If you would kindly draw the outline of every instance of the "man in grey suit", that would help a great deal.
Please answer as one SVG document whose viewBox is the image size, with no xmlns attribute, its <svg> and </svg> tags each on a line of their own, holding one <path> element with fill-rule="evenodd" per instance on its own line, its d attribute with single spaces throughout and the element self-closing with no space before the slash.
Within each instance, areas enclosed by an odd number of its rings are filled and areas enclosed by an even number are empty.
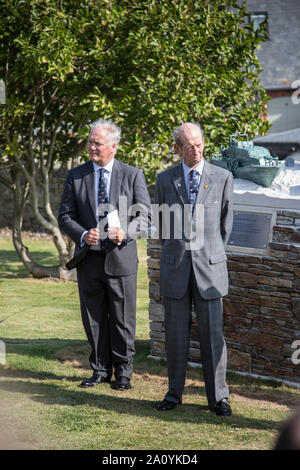
<svg viewBox="0 0 300 470">
<path fill-rule="evenodd" d="M 82 319 L 85 331 L 91 348 L 90 363 L 93 373 L 91 377 L 81 383 L 81 387 L 92 387 L 105 382 L 110 382 L 114 370 L 115 379 L 114 388 L 121 390 L 126 390 L 131 387 L 130 383 L 133 369 L 134 343 L 136 319 L 136 284 L 138 263 L 136 241 L 139 232 L 144 226 L 150 212 L 150 201 L 143 173 L 138 169 L 118 161 L 115 156 L 120 138 L 120 130 L 113 122 L 100 119 L 92 125 L 88 143 L 90 161 L 71 170 L 68 174 L 61 201 L 58 220 L 60 227 L 76 244 L 74 258 L 67 263 L 68 270 L 77 267 L 77 275 Z M 113 214 L 113 218 L 109 224 L 109 218 Z"/>
<path fill-rule="evenodd" d="M 166 346 L 169 382 L 169 389 L 164 399 L 158 406 L 158 411 L 169 411 L 182 402 L 184 388 L 189 347 L 192 301 L 194 302 L 199 331 L 202 363 L 207 397 L 210 410 L 221 416 L 229 416 L 232 412 L 228 400 L 229 392 L 226 382 L 226 347 L 223 334 L 222 307 L 222 296 L 227 295 L 228 285 L 225 245 L 229 238 L 232 226 L 232 191 L 233 181 L 232 174 L 228 171 L 210 164 L 203 159 L 204 142 L 203 131 L 199 124 L 185 123 L 174 131 L 175 150 L 183 159 L 181 164 L 158 175 L 156 185 L 155 202 L 162 208 L 172 208 L 173 218 L 169 217 L 170 211 L 161 211 L 160 237 L 162 241 L 162 248 L 160 260 L 160 292 L 164 298 Z"/>
</svg>

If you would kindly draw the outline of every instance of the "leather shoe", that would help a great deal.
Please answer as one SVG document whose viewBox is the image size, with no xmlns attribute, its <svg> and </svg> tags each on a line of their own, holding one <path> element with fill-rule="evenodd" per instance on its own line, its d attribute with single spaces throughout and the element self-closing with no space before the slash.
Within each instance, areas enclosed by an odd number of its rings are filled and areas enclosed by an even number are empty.
<svg viewBox="0 0 300 470">
<path fill-rule="evenodd" d="M 179 403 L 172 402 L 168 400 L 164 399 L 157 407 L 157 410 L 160 411 L 169 411 L 173 409 L 178 405 L 176 404 L 182 404 L 182 403 L 181 399 Z"/>
<path fill-rule="evenodd" d="M 115 380 L 117 381 L 111 386 L 116 390 L 127 390 L 131 388 L 130 381 L 130 379 L 126 377 L 122 376 Z"/>
<path fill-rule="evenodd" d="M 213 411 L 219 416 L 231 416 L 232 414 L 232 410 L 229 403 L 227 399 L 223 399 L 219 401 L 212 410 Z"/>
<path fill-rule="evenodd" d="M 89 379 L 83 381 L 80 385 L 80 387 L 87 388 L 93 387 L 99 384 L 104 383 L 108 383 L 110 382 L 110 378 L 104 377 L 97 374 L 93 374 Z"/>
</svg>

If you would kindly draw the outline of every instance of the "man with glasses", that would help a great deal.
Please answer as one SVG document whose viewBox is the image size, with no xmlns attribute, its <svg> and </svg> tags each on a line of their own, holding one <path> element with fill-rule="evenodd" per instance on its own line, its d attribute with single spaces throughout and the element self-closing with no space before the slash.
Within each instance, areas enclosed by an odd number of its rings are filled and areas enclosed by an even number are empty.
<svg viewBox="0 0 300 470">
<path fill-rule="evenodd" d="M 92 387 L 105 382 L 110 382 L 113 372 L 115 376 L 114 388 L 120 390 L 129 390 L 133 369 L 134 343 L 136 320 L 136 284 L 138 263 L 136 241 L 132 237 L 138 237 L 139 231 L 143 229 L 150 213 L 150 201 L 143 173 L 138 169 L 118 161 L 115 156 L 120 138 L 120 130 L 113 122 L 101 119 L 92 124 L 88 142 L 90 161 L 71 170 L 68 174 L 59 211 L 59 226 L 76 243 L 75 256 L 66 266 L 70 269 L 76 267 L 83 325 L 91 348 L 90 365 L 93 372 L 92 376 L 81 383 L 81 387 Z M 121 200 L 123 205 L 123 217 L 119 218 Z M 110 225 L 108 220 L 114 211 L 114 216 Z"/>
</svg>

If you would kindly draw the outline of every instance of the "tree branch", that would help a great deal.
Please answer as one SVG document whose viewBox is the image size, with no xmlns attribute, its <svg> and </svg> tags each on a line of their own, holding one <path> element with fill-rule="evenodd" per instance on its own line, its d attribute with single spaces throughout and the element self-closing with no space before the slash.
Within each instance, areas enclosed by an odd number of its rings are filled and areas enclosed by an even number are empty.
<svg viewBox="0 0 300 470">
<path fill-rule="evenodd" d="M 1 183 L 11 190 L 13 191 L 13 184 L 8 182 L 5 178 L 0 175 L 0 183 Z"/>
</svg>

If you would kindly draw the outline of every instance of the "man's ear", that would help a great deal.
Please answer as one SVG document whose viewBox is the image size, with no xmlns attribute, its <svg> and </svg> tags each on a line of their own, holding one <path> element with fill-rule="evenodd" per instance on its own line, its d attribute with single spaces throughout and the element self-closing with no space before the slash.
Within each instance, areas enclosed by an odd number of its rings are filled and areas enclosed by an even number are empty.
<svg viewBox="0 0 300 470">
<path fill-rule="evenodd" d="M 175 142 L 174 147 L 175 152 L 179 155 L 182 155 L 182 151 L 181 147 L 177 144 Z"/>
</svg>

